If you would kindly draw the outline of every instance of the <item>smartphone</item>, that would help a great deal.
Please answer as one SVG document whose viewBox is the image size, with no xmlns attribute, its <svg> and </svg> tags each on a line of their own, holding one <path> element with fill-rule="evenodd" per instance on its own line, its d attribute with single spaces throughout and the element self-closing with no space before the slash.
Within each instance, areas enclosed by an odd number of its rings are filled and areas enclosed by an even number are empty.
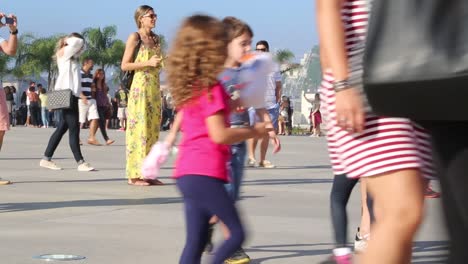
<svg viewBox="0 0 468 264">
<path fill-rule="evenodd" d="M 10 17 L 5 17 L 5 23 L 3 24 L 14 24 L 14 19 Z"/>
</svg>

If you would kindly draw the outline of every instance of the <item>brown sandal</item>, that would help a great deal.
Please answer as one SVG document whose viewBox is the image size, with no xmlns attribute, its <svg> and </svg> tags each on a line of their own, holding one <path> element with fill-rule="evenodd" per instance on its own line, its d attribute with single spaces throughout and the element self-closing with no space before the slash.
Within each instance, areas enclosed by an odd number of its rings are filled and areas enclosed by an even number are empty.
<svg viewBox="0 0 468 264">
<path fill-rule="evenodd" d="M 150 179 L 145 179 L 144 181 L 148 183 L 150 185 L 155 185 L 159 186 L 164 185 L 164 183 L 157 179 L 152 180 Z"/>
<path fill-rule="evenodd" d="M 87 142 L 89 145 L 100 146 L 102 145 L 96 140 L 89 140 L 89 138 Z"/>
<path fill-rule="evenodd" d="M 7 185 L 11 184 L 11 182 L 7 180 L 0 180 L 0 185 Z"/>
<path fill-rule="evenodd" d="M 134 179 L 136 180 L 131 179 L 130 180 L 129 179 L 127 183 L 128 185 L 141 186 L 150 186 L 151 184 L 143 180 L 139 179 Z"/>
</svg>

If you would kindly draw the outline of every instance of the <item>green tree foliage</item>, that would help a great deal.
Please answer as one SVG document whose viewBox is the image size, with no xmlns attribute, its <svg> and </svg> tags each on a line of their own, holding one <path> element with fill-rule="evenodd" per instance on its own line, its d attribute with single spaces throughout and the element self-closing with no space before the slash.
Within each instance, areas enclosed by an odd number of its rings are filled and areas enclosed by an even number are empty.
<svg viewBox="0 0 468 264">
<path fill-rule="evenodd" d="M 301 66 L 300 64 L 291 62 L 295 57 L 294 53 L 291 51 L 287 49 L 281 49 L 276 52 L 274 58 L 275 56 L 276 61 L 282 66 L 281 73 L 282 74 L 283 74 L 289 71 L 300 68 Z"/>
<path fill-rule="evenodd" d="M 104 69 L 111 67 L 119 67 L 125 49 L 125 45 L 123 41 L 115 39 L 117 32 L 117 26 L 107 26 L 101 29 L 100 27 L 96 28 L 87 28 L 83 30 L 83 35 L 85 39 L 87 44 L 87 48 L 84 54 L 84 56 L 94 59 L 93 60 L 96 64 Z"/>
<path fill-rule="evenodd" d="M 0 80 L 2 80 L 6 75 L 10 73 L 10 69 L 8 67 L 9 62 L 11 61 L 12 57 L 8 56 L 4 54 L 0 54 Z"/>
</svg>

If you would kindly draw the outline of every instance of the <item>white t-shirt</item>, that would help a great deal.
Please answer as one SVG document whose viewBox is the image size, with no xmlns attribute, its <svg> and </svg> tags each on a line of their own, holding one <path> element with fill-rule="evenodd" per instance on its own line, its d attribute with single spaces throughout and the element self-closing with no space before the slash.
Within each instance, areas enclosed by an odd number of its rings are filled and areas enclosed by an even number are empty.
<svg viewBox="0 0 468 264">
<path fill-rule="evenodd" d="M 276 106 L 277 102 L 276 97 L 276 82 L 280 82 L 282 81 L 279 64 L 275 63 L 273 68 L 274 70 L 269 74 L 267 82 L 267 87 L 265 95 L 265 107 L 266 109 L 270 109 Z"/>
</svg>

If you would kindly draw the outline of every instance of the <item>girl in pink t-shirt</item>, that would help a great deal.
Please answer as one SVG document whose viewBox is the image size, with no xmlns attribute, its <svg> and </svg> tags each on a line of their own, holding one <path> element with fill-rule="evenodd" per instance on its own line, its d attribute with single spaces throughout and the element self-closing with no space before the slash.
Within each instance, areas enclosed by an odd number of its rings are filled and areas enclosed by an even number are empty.
<svg viewBox="0 0 468 264">
<path fill-rule="evenodd" d="M 232 235 L 219 248 L 212 259 L 212 263 L 221 264 L 235 252 L 241 245 L 245 236 L 237 211 L 224 186 L 228 179 L 227 165 L 230 158 L 230 144 L 243 141 L 248 138 L 264 136 L 269 132 L 262 123 L 254 127 L 233 129 L 229 127 L 229 115 L 232 104 L 222 85 L 217 80 L 218 75 L 222 72 L 227 50 L 227 40 L 226 31 L 221 21 L 212 17 L 201 15 L 195 15 L 186 19 L 183 23 L 177 34 L 167 62 L 168 83 L 181 121 L 181 128 L 183 135 L 178 154 L 174 176 L 177 180 L 177 185 L 184 198 L 187 230 L 186 243 L 180 260 L 180 264 L 200 263 L 202 253 L 208 237 L 208 222 L 211 216 L 216 215 L 225 223 Z"/>
</svg>

